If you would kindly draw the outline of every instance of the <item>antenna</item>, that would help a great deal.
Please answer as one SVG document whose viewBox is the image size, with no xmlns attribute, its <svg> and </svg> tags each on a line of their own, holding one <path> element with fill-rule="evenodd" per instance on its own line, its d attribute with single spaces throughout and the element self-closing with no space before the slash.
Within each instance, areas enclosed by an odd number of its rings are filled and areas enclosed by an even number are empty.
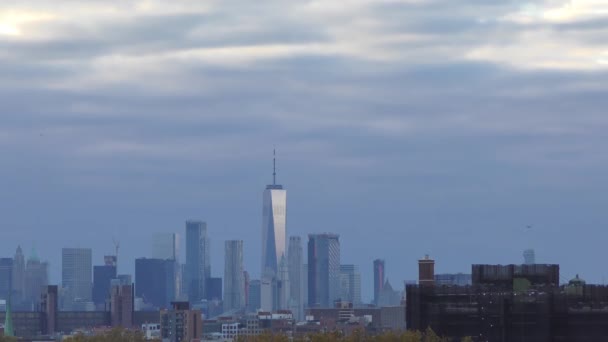
<svg viewBox="0 0 608 342">
<path fill-rule="evenodd" d="M 273 185 L 276 185 L 276 149 L 273 149 Z"/>
</svg>

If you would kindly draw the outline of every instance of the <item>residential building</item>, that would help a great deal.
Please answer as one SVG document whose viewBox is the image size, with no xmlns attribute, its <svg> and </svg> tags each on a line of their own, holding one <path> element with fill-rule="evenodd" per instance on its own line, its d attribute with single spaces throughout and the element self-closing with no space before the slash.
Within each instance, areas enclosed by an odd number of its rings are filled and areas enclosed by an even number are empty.
<svg viewBox="0 0 608 342">
<path fill-rule="evenodd" d="M 172 302 L 172 308 L 168 310 L 161 310 L 160 315 L 161 319 L 161 335 L 162 341 L 171 342 L 186 342 L 202 340 L 203 328 L 203 323 L 201 311 L 196 310 L 191 310 L 188 302 Z"/>
<path fill-rule="evenodd" d="M 207 297 L 205 287 L 207 280 L 211 276 L 210 259 L 210 242 L 207 233 L 207 226 L 206 222 L 190 220 L 186 222 L 186 274 L 184 275 L 188 281 L 187 289 L 183 289 L 188 292 L 188 298 L 191 303 L 198 302 Z"/>
</svg>

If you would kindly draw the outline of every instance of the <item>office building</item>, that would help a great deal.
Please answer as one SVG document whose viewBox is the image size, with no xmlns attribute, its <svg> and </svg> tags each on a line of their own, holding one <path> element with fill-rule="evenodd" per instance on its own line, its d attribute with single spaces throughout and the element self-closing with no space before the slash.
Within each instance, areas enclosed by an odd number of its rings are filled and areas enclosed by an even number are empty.
<svg viewBox="0 0 608 342">
<path fill-rule="evenodd" d="M 524 260 L 524 264 L 529 265 L 537 264 L 536 263 L 535 253 L 534 249 L 526 249 L 528 250 L 524 250 L 523 254 Z"/>
<path fill-rule="evenodd" d="M 13 258 L 0 258 L 0 298 L 8 301 L 11 299 L 12 287 L 13 265 Z"/>
<path fill-rule="evenodd" d="M 161 333 L 162 341 L 173 342 L 179 342 L 198 341 L 202 340 L 203 329 L 202 324 L 202 315 L 200 311 L 196 310 L 191 310 L 188 302 L 173 302 L 171 310 L 163 310 L 160 312 L 161 328 Z"/>
<path fill-rule="evenodd" d="M 166 259 L 177 260 L 179 255 L 179 235 L 175 233 L 154 233 L 152 236 L 152 258 L 159 259 Z"/>
<path fill-rule="evenodd" d="M 207 279 L 206 290 L 207 288 L 207 300 L 220 300 L 220 302 L 223 298 L 222 294 L 223 288 L 222 278 L 220 277 L 211 277 Z"/>
<path fill-rule="evenodd" d="M 88 248 L 62 248 L 62 271 L 63 305 L 64 309 L 70 308 L 77 303 L 86 303 L 92 301 L 92 250 Z"/>
<path fill-rule="evenodd" d="M 381 259 L 376 259 L 373 263 L 374 287 L 374 304 L 377 305 L 378 303 L 378 297 L 383 288 L 383 286 L 386 280 L 385 261 Z"/>
<path fill-rule="evenodd" d="M 279 271 L 276 284 L 277 288 L 276 289 L 277 296 L 275 301 L 276 303 L 276 310 L 290 310 L 290 302 L 291 298 L 290 293 L 290 283 L 288 265 L 287 258 L 283 255 L 279 264 Z"/>
<path fill-rule="evenodd" d="M 268 288 L 262 289 L 262 309 L 266 311 L 271 311 L 277 308 L 277 298 L 280 296 L 276 292 L 279 269 L 279 264 L 282 256 L 286 256 L 286 191 L 282 185 L 276 183 L 276 158 L 273 158 L 273 183 L 266 186 L 263 195 L 262 240 L 262 266 L 261 270 L 262 286 Z"/>
<path fill-rule="evenodd" d="M 99 309 L 104 308 L 107 299 L 109 298 L 110 292 L 111 281 L 117 277 L 116 262 L 116 256 L 104 256 L 104 265 L 94 266 L 93 271 L 93 292 L 92 296 L 93 302 L 97 307 Z"/>
<path fill-rule="evenodd" d="M 443 285 L 444 286 L 466 286 L 472 284 L 472 278 L 471 274 L 457 273 L 453 274 L 435 274 L 435 284 L 439 286 Z"/>
<path fill-rule="evenodd" d="M 309 307 L 332 307 L 335 300 L 338 300 L 340 296 L 340 253 L 339 234 L 310 234 L 308 244 L 308 303 Z"/>
<path fill-rule="evenodd" d="M 249 293 L 247 305 L 247 312 L 255 312 L 261 308 L 261 280 L 251 280 L 249 284 L 249 288 L 248 293 Z"/>
<path fill-rule="evenodd" d="M 175 264 L 174 260 L 169 260 L 146 258 L 139 258 L 135 260 L 135 291 L 136 297 L 143 299 L 145 303 L 149 304 L 156 308 L 168 308 L 175 297 Z"/>
<path fill-rule="evenodd" d="M 12 279 L 13 308 L 17 307 L 21 308 L 24 300 L 25 290 L 25 260 L 24 255 L 20 246 L 18 246 L 13 260 Z"/>
<path fill-rule="evenodd" d="M 245 307 L 245 291 L 243 259 L 243 240 L 231 240 L 225 242 L 225 261 L 224 284 L 224 312 L 241 309 Z"/>
<path fill-rule="evenodd" d="M 291 236 L 289 240 L 288 255 L 290 290 L 290 306 L 289 308 L 293 313 L 296 320 L 300 321 L 304 319 L 304 302 L 303 285 L 306 278 L 303 273 L 303 251 L 301 237 L 297 236 Z"/>
<path fill-rule="evenodd" d="M 186 221 L 186 272 L 185 276 L 188 281 L 187 288 L 183 290 L 188 292 L 188 298 L 191 303 L 198 302 L 206 298 L 206 293 L 205 289 L 206 281 L 210 276 L 211 271 L 210 264 L 210 242 L 207 233 L 207 223 L 200 221 Z"/>
<path fill-rule="evenodd" d="M 351 303 L 356 306 L 361 304 L 361 277 L 358 266 L 350 264 L 346 265 L 340 265 L 340 299 Z"/>
<path fill-rule="evenodd" d="M 435 280 L 434 271 L 435 261 L 431 259 L 428 255 L 425 255 L 424 259 L 419 260 L 418 264 L 419 266 L 419 284 L 423 286 L 432 286 L 435 284 Z"/>
<path fill-rule="evenodd" d="M 25 304 L 28 309 L 33 311 L 37 308 L 40 301 L 40 289 L 48 285 L 48 262 L 41 262 L 34 252 L 31 257 L 29 257 L 26 264 L 25 277 L 24 306 Z"/>
<path fill-rule="evenodd" d="M 49 285 L 42 287 L 42 291 L 40 305 L 40 311 L 42 316 L 41 323 L 41 328 L 40 330 L 43 335 L 53 335 L 57 330 L 57 316 L 59 300 L 59 293 L 57 285 Z"/>
</svg>

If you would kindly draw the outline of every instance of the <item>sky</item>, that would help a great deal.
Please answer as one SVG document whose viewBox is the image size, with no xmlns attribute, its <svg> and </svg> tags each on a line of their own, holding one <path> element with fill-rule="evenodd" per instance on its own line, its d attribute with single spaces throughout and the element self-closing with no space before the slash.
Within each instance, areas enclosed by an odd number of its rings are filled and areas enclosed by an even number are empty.
<svg viewBox="0 0 608 342">
<path fill-rule="evenodd" d="M 310 233 L 329 232 L 340 234 L 342 262 L 360 266 L 364 300 L 372 297 L 372 260 L 383 257 L 393 288 L 417 277 L 417 260 L 427 254 L 436 260 L 436 272 L 470 272 L 471 263 L 522 263 L 522 250 L 534 247 L 539 263 L 560 263 L 563 282 L 578 274 L 589 282 L 603 283 L 608 275 L 602 261 L 607 259 L 608 130 L 608 3 L 602 0 L 339 0 L 226 0 L 136 1 L 17 0 L 0 2 L 0 256 L 12 256 L 18 244 L 51 262 L 51 281 L 60 282 L 61 247 L 93 247 L 94 265 L 113 250 L 112 238 L 120 240 L 119 273 L 133 273 L 135 257 L 150 256 L 153 232 L 184 232 L 186 219 L 207 220 L 212 241 L 212 274 L 223 276 L 223 240 L 244 239 L 245 267 L 255 279 L 260 274 L 262 191 L 272 180 L 272 149 L 277 148 L 277 180 L 288 189 L 287 234 L 305 236 Z"/>
</svg>

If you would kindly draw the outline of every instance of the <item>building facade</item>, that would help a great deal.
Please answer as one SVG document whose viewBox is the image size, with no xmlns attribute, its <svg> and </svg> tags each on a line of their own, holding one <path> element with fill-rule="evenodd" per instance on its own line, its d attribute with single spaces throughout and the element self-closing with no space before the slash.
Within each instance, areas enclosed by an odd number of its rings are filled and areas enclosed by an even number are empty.
<svg viewBox="0 0 608 342">
<path fill-rule="evenodd" d="M 13 261 L 12 280 L 13 308 L 17 307 L 21 309 L 24 300 L 25 290 L 25 260 L 24 255 L 20 246 L 18 246 Z"/>
<path fill-rule="evenodd" d="M 106 257 L 105 256 L 104 261 L 108 261 L 103 265 L 94 266 L 93 271 L 93 288 L 92 299 L 94 304 L 99 308 L 103 308 L 110 294 L 111 281 L 117 277 L 116 263 L 110 262 L 114 259 Z"/>
<path fill-rule="evenodd" d="M 377 305 L 378 303 L 378 297 L 383 288 L 386 278 L 385 265 L 385 261 L 381 259 L 377 259 L 373 261 L 374 288 L 374 304 Z"/>
<path fill-rule="evenodd" d="M 340 295 L 340 253 L 339 234 L 310 234 L 308 244 L 308 303 L 309 307 L 332 307 L 335 300 L 339 299 Z"/>
<path fill-rule="evenodd" d="M 0 299 L 9 300 L 11 299 L 12 290 L 13 264 L 13 258 L 0 258 Z"/>
<path fill-rule="evenodd" d="M 225 260 L 224 283 L 224 312 L 245 308 L 245 286 L 244 277 L 243 254 L 243 240 L 231 240 L 225 242 Z"/>
<path fill-rule="evenodd" d="M 175 262 L 171 260 L 144 258 L 139 258 L 135 260 L 135 293 L 136 297 L 142 298 L 145 302 L 157 308 L 169 308 L 171 303 L 175 298 Z"/>
<path fill-rule="evenodd" d="M 361 277 L 358 266 L 350 264 L 340 265 L 340 299 L 351 303 L 356 306 L 361 304 Z"/>
<path fill-rule="evenodd" d="M 198 341 L 202 340 L 203 334 L 203 323 L 201 311 L 196 310 L 191 310 L 188 302 L 172 302 L 172 308 L 168 310 L 162 310 L 160 313 L 160 324 L 162 341 L 173 342 L 181 342 Z"/>
<path fill-rule="evenodd" d="M 62 277 L 63 309 L 71 308 L 75 305 L 80 305 L 84 303 L 92 302 L 92 278 L 93 274 L 92 259 L 92 250 L 89 248 L 62 248 Z"/>
<path fill-rule="evenodd" d="M 304 316 L 304 305 L 303 284 L 306 278 L 303 274 L 303 251 L 301 237 L 297 236 L 291 236 L 289 240 L 288 255 L 290 290 L 290 306 L 289 308 L 293 313 L 296 320 L 303 320 Z"/>
<path fill-rule="evenodd" d="M 206 298 L 206 291 L 205 286 L 208 278 L 210 278 L 211 269 L 210 264 L 210 242 L 207 233 L 207 226 L 206 222 L 190 220 L 186 222 L 186 272 L 185 276 L 188 282 L 187 289 L 183 290 L 188 292 L 188 299 L 191 303 L 198 302 Z"/>
</svg>

